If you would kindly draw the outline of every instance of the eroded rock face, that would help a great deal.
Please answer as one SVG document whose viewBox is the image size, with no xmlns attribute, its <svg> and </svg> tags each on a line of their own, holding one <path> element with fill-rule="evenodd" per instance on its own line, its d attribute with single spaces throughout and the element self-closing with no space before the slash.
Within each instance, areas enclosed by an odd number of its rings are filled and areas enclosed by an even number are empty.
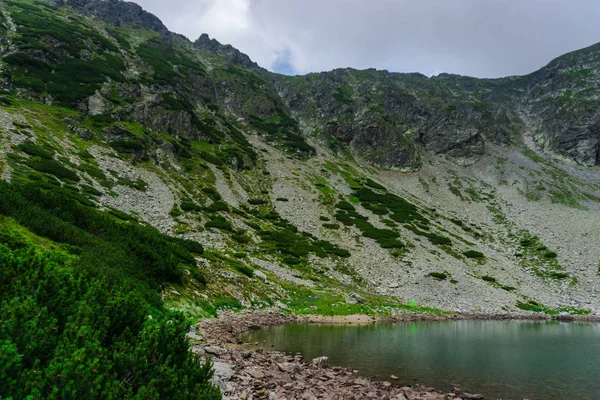
<svg viewBox="0 0 600 400">
<path fill-rule="evenodd" d="M 600 133 L 600 100 L 598 93 L 600 86 L 600 43 L 587 48 L 569 53 L 558 58 L 534 73 L 522 78 L 519 89 L 521 96 L 520 101 L 530 123 L 529 127 L 537 145 L 549 151 L 563 155 L 582 165 L 599 165 Z"/>
</svg>

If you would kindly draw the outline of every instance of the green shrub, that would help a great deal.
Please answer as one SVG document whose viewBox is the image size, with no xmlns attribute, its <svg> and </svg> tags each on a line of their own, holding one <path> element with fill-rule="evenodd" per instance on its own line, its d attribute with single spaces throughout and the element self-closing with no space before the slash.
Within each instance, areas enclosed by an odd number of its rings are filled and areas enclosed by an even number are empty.
<svg viewBox="0 0 600 400">
<path fill-rule="evenodd" d="M 336 204 L 336 208 L 343 210 L 348 210 L 355 211 L 355 207 L 351 204 L 345 201 L 341 201 Z"/>
<path fill-rule="evenodd" d="M 28 140 L 20 144 L 18 147 L 20 150 L 31 156 L 36 156 L 43 159 L 49 160 L 53 159 L 54 151 L 50 150 L 47 148 L 34 143 Z"/>
<path fill-rule="evenodd" d="M 139 140 L 133 139 L 124 139 L 122 140 L 116 140 L 109 142 L 109 145 L 115 150 L 121 153 L 127 154 L 131 154 L 143 152 L 146 148 L 145 144 Z"/>
<path fill-rule="evenodd" d="M 252 278 L 254 275 L 254 270 L 251 268 L 243 264 L 238 262 L 233 262 L 235 263 L 232 263 L 234 268 L 239 272 L 248 277 Z"/>
<path fill-rule="evenodd" d="M 246 244 L 252 242 L 252 240 L 250 236 L 245 233 L 241 234 L 237 233 L 233 235 L 232 234 L 232 239 L 241 244 Z"/>
<path fill-rule="evenodd" d="M 428 233 L 430 234 L 425 235 L 429 240 L 432 244 L 439 245 L 451 245 L 451 242 L 452 243 L 450 239 L 441 235 L 436 234 L 432 233 Z"/>
<path fill-rule="evenodd" d="M 218 399 L 219 391 L 208 381 L 212 374 L 210 362 L 202 364 L 199 358 L 191 353 L 185 336 L 190 322 L 180 313 L 169 311 L 163 307 L 159 292 L 165 282 L 179 283 L 182 263 L 196 263 L 188 250 L 200 245 L 169 237 L 148 226 L 118 220 L 108 212 L 97 210 L 74 190 L 57 187 L 40 188 L 30 183 L 8 183 L 0 181 L 0 213 L 37 235 L 60 244 L 60 252 L 51 252 L 57 245 L 39 245 L 33 235 L 26 238 L 12 237 L 4 229 L 0 235 L 0 288 L 1 352 L 0 398 L 147 398 Z"/>
<path fill-rule="evenodd" d="M 389 211 L 391 219 L 397 222 L 404 223 L 408 222 L 419 221 L 426 224 L 428 220 L 422 216 L 416 206 L 400 197 L 390 193 L 381 194 L 373 192 L 371 189 L 366 188 L 357 189 L 357 190 L 352 194 L 358 198 L 365 208 L 377 209 L 378 213 L 383 213 L 383 208 L 385 208 Z"/>
<path fill-rule="evenodd" d="M 238 300 L 234 298 L 218 298 L 212 300 L 212 303 L 216 310 L 239 310 L 243 308 L 243 307 L 239 300 Z"/>
<path fill-rule="evenodd" d="M 139 178 L 135 181 L 130 180 L 132 179 L 126 178 L 119 178 L 117 182 L 117 184 L 124 186 L 127 186 L 134 189 L 144 192 L 147 190 L 148 184 L 143 179 Z"/>
<path fill-rule="evenodd" d="M 495 283 L 496 281 L 496 279 L 495 278 L 490 276 L 485 275 L 481 277 L 481 279 L 487 282 L 490 282 Z"/>
<path fill-rule="evenodd" d="M 569 277 L 569 275 L 568 273 L 560 272 L 551 272 L 546 275 L 549 277 L 549 278 L 561 280 L 561 279 L 565 279 Z"/>
<path fill-rule="evenodd" d="M 464 253 L 462 254 L 468 258 L 477 259 L 481 259 L 485 258 L 485 255 L 479 251 L 470 250 L 463 252 Z"/>
<path fill-rule="evenodd" d="M 196 268 L 192 268 L 188 271 L 190 271 L 190 276 L 198 282 L 202 284 L 202 285 L 206 285 L 208 281 L 206 277 Z"/>
<path fill-rule="evenodd" d="M 8 98 L 1 96 L 0 97 L 0 106 L 8 107 L 13 105 L 13 101 Z"/>
<path fill-rule="evenodd" d="M 82 185 L 81 188 L 82 192 L 93 196 L 101 196 L 103 193 L 99 191 L 93 187 L 88 185 Z"/>
<path fill-rule="evenodd" d="M 527 238 L 521 239 L 520 244 L 522 247 L 528 247 L 535 243 L 537 241 L 533 238 L 529 237 Z"/>
<path fill-rule="evenodd" d="M 348 250 L 339 248 L 331 248 L 333 249 L 327 251 L 331 253 L 332 254 L 343 258 L 347 258 L 351 256 L 351 254 Z"/>
<path fill-rule="evenodd" d="M 191 200 L 186 198 L 187 199 L 182 199 L 180 207 L 182 211 L 188 211 L 186 212 L 194 211 L 198 212 L 202 210 L 202 207 L 201 207 Z"/>
<path fill-rule="evenodd" d="M 405 247 L 404 243 L 396 239 L 388 238 L 383 238 L 378 240 L 378 242 L 382 248 L 387 249 L 400 249 Z"/>
<path fill-rule="evenodd" d="M 551 315 L 555 315 L 559 313 L 558 312 L 534 301 L 532 300 L 528 300 L 527 302 L 517 301 L 517 307 L 523 310 L 530 311 L 546 313 Z"/>
<path fill-rule="evenodd" d="M 214 155 L 205 151 L 200 151 L 199 153 L 201 158 L 206 161 L 217 166 L 221 166 L 225 164 L 224 163 L 223 159 L 222 159 L 216 155 Z"/>
<path fill-rule="evenodd" d="M 78 59 L 69 59 L 56 66 L 48 84 L 48 93 L 54 96 L 61 102 L 65 104 L 71 104 L 86 97 L 93 95 L 101 86 L 108 76 L 117 81 L 123 81 L 124 79 L 120 72 L 122 65 L 116 65 L 104 60 L 98 60 L 86 61 Z"/>
<path fill-rule="evenodd" d="M 248 199 L 248 203 L 252 205 L 263 205 L 268 204 L 268 201 L 262 199 L 256 198 L 250 198 L 252 199 Z"/>
<path fill-rule="evenodd" d="M 322 225 L 324 228 L 336 230 L 340 228 L 340 225 L 338 224 L 334 224 L 326 223 Z"/>
<path fill-rule="evenodd" d="M 284 202 L 288 202 L 289 200 L 289 199 L 281 197 L 279 197 L 275 200 L 277 201 Z"/>
<path fill-rule="evenodd" d="M 65 167 L 60 163 L 54 160 L 38 158 L 27 159 L 26 164 L 37 171 L 53 175 L 59 179 L 71 182 L 78 182 L 80 179 L 76 173 L 69 169 Z"/>
<path fill-rule="evenodd" d="M 365 181 L 365 185 L 366 185 L 372 188 L 381 190 L 385 190 L 385 187 L 376 182 L 369 178 L 368 177 Z"/>
<path fill-rule="evenodd" d="M 233 231 L 233 227 L 229 221 L 225 218 L 221 216 L 213 216 L 205 225 L 206 228 L 212 227 L 223 230 L 228 231 Z"/>
<path fill-rule="evenodd" d="M 229 211 L 229 205 L 226 203 L 222 201 L 218 200 L 219 201 L 215 201 L 209 206 L 204 208 L 204 211 L 209 212 Z"/>
<path fill-rule="evenodd" d="M 302 261 L 302 260 L 296 257 L 290 256 L 283 258 L 283 262 L 289 265 L 296 265 L 301 263 Z"/>
<path fill-rule="evenodd" d="M 209 196 L 212 200 L 217 201 L 222 200 L 222 199 L 220 195 L 216 189 L 212 187 L 205 187 L 201 189 L 201 190 Z"/>
<path fill-rule="evenodd" d="M 446 273 L 438 272 L 430 272 L 428 275 L 438 280 L 443 280 L 447 279 L 448 275 Z"/>
<path fill-rule="evenodd" d="M 182 215 L 183 214 L 182 211 L 177 204 L 174 204 L 172 208 L 169 213 L 170 216 L 174 217 L 178 217 Z"/>
</svg>

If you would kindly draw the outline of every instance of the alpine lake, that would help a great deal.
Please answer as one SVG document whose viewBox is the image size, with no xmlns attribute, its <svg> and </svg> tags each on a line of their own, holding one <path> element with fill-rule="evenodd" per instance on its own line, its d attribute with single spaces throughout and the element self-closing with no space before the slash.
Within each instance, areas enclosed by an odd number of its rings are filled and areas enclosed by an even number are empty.
<svg viewBox="0 0 600 400">
<path fill-rule="evenodd" d="M 561 399 L 600 399 L 600 324 L 550 321 L 468 321 L 429 321 L 388 324 L 356 325 L 324 325 L 292 324 L 265 328 L 242 336 L 246 342 L 259 342 L 264 349 L 292 353 L 300 353 L 308 360 L 321 356 L 328 356 L 330 365 L 356 368 L 361 375 L 386 380 L 393 374 L 400 379 L 393 384 L 406 385 L 424 384 L 445 392 L 450 390 L 450 384 L 456 383 L 469 392 L 483 393 L 486 399 L 528 399 L 532 400 Z"/>
</svg>

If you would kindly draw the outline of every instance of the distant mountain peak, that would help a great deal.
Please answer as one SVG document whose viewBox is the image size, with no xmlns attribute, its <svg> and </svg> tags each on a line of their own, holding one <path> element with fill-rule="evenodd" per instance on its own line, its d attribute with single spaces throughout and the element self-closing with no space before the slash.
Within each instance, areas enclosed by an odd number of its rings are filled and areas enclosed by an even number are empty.
<svg viewBox="0 0 600 400">
<path fill-rule="evenodd" d="M 146 11 L 136 3 L 119 0 L 50 0 L 50 2 L 60 6 L 66 5 L 71 7 L 75 10 L 84 14 L 94 16 L 113 26 L 131 25 L 136 28 L 148 29 L 162 33 L 170 32 L 157 16 L 151 13 Z"/>
<path fill-rule="evenodd" d="M 203 33 L 194 43 L 193 46 L 198 49 L 215 53 L 226 56 L 228 57 L 228 61 L 239 66 L 250 69 L 261 69 L 261 67 L 248 56 L 229 44 L 224 45 L 215 39 L 211 39 L 207 33 Z"/>
</svg>

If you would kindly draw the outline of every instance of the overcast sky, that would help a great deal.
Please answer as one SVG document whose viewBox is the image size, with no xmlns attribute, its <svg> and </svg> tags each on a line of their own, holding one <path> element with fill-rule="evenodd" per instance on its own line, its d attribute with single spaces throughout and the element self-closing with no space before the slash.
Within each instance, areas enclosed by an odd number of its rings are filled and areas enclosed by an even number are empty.
<svg viewBox="0 0 600 400">
<path fill-rule="evenodd" d="M 397 72 L 419 72 L 429 75 L 447 72 L 480 77 L 496 77 L 533 72 L 561 54 L 600 42 L 600 0 L 135 0 L 138 4 L 159 17 L 168 28 L 193 40 L 205 33 L 225 44 L 231 44 L 248 55 L 261 66 L 273 71 L 289 74 L 301 74 L 343 67 L 388 69 Z"/>
</svg>

